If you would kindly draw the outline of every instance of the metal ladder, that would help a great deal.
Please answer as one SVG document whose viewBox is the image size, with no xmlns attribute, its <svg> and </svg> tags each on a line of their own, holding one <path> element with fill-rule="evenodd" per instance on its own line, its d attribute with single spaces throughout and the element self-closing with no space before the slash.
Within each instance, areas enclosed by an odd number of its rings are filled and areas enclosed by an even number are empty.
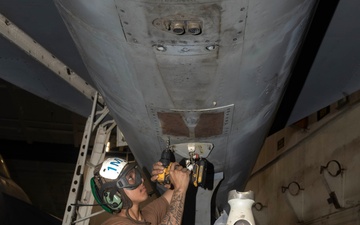
<svg viewBox="0 0 360 225">
<path fill-rule="evenodd" d="M 84 131 L 77 162 L 74 173 L 69 193 L 62 224 L 67 225 L 74 224 L 85 225 L 89 224 L 90 217 L 97 215 L 105 211 L 104 210 L 93 214 L 91 214 L 94 198 L 91 191 L 90 180 L 93 173 L 94 167 L 103 161 L 105 156 L 108 141 L 112 130 L 116 125 L 115 120 L 110 120 L 103 122 L 104 118 L 108 115 L 109 111 L 106 106 L 102 109 L 96 112 L 98 95 L 96 92 L 94 99 L 91 113 L 87 120 Z M 94 141 L 93 149 L 89 160 L 87 162 L 87 157 L 90 139 L 92 132 L 97 128 L 97 132 Z"/>
</svg>

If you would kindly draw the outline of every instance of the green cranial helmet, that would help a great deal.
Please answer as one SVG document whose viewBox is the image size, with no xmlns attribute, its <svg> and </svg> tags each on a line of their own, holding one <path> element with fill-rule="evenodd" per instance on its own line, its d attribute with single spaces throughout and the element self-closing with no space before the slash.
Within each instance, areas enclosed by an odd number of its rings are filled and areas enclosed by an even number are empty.
<svg viewBox="0 0 360 225">
<path fill-rule="evenodd" d="M 123 189 L 125 188 L 131 190 L 137 188 L 142 182 L 142 178 L 141 173 L 137 167 L 136 163 L 129 163 L 125 160 L 120 158 L 108 158 L 102 163 L 96 166 L 94 170 L 94 176 L 91 180 L 91 186 L 92 192 L 97 202 L 108 212 L 112 213 L 116 213 L 120 212 L 122 208 L 130 208 L 132 204 L 131 200 L 128 198 Z"/>
</svg>

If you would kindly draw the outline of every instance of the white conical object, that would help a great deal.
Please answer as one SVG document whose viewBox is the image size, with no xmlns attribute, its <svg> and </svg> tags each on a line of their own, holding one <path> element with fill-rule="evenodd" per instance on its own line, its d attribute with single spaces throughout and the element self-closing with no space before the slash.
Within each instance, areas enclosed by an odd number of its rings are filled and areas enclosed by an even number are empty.
<svg viewBox="0 0 360 225">
<path fill-rule="evenodd" d="M 230 211 L 227 222 L 227 225 L 255 225 L 255 223 L 252 211 L 252 207 L 254 203 L 253 197 L 254 199 L 253 191 L 243 192 L 239 192 L 235 190 L 233 190 L 229 192 L 228 197 L 228 202 L 230 206 Z"/>
</svg>

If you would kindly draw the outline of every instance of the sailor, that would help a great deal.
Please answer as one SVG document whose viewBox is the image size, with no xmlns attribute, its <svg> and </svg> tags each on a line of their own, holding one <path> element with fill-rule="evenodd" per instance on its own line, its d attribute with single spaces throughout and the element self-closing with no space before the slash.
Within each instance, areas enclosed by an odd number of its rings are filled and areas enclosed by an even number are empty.
<svg viewBox="0 0 360 225">
<path fill-rule="evenodd" d="M 97 202 L 108 212 L 114 214 L 101 225 L 106 225 L 115 224 L 120 225 L 143 224 L 148 224 L 154 225 L 161 224 L 181 224 L 184 207 L 185 198 L 190 179 L 190 171 L 183 167 L 177 163 L 172 163 L 170 170 L 170 180 L 172 185 L 164 185 L 167 189 L 160 197 L 147 204 L 144 208 L 140 208 L 140 203 L 144 202 L 148 198 L 148 194 L 144 184 L 144 180 L 136 163 L 130 163 L 121 158 L 108 158 L 102 163 L 96 166 L 94 170 L 94 175 L 91 181 L 92 192 Z M 159 174 L 165 172 L 161 162 L 153 164 L 151 181 L 155 182 Z"/>
</svg>

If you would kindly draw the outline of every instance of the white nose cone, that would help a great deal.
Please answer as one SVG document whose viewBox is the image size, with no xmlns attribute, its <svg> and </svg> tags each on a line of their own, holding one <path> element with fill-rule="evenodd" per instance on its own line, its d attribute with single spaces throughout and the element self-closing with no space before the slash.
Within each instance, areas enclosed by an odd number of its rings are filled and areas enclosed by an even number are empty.
<svg viewBox="0 0 360 225">
<path fill-rule="evenodd" d="M 226 225 L 255 225 L 255 223 L 252 211 L 252 207 L 254 203 L 253 197 L 253 193 L 252 191 L 244 192 L 238 192 L 235 190 L 233 190 L 229 192 L 228 197 L 228 202 L 230 206 L 230 211 Z"/>
</svg>

